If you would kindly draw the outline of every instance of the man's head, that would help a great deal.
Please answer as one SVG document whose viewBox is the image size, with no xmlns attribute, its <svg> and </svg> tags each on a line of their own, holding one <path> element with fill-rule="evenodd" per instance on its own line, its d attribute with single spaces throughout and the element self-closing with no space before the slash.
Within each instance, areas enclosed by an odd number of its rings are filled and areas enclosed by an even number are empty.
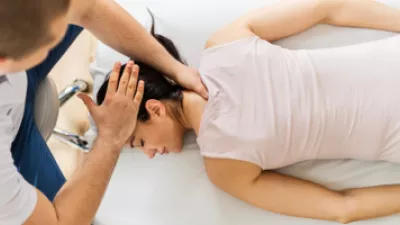
<svg viewBox="0 0 400 225">
<path fill-rule="evenodd" d="M 5 73 L 10 73 L 28 69 L 38 64 L 45 59 L 48 53 L 63 37 L 66 31 L 68 22 L 67 17 L 68 11 L 70 4 L 70 0 L 0 0 L 0 74 Z"/>
</svg>

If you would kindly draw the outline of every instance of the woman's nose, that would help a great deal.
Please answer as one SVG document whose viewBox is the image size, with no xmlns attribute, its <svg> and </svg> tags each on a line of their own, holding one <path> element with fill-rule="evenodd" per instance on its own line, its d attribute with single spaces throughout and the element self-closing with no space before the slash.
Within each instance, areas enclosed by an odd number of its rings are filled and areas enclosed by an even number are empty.
<svg viewBox="0 0 400 225">
<path fill-rule="evenodd" d="M 156 153 L 156 149 L 146 149 L 145 152 L 149 159 L 150 157 L 150 159 L 154 158 L 154 157 Z"/>
</svg>

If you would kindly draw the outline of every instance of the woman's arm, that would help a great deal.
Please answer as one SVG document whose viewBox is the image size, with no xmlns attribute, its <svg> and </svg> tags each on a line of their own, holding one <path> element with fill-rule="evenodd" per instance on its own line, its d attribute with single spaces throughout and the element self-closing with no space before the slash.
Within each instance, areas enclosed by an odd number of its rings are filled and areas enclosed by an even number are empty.
<svg viewBox="0 0 400 225">
<path fill-rule="evenodd" d="M 294 178 L 273 172 L 263 171 L 257 166 L 253 164 L 245 162 L 232 160 L 206 158 L 205 163 L 210 180 L 218 187 L 236 197 L 249 203 L 266 210 L 286 215 L 292 216 L 335 221 L 343 223 L 347 223 L 360 220 L 390 215 L 400 212 L 400 185 L 376 187 L 348 190 L 337 192 L 328 189 L 324 187 L 307 181 Z"/>
<path fill-rule="evenodd" d="M 226 43 L 249 36 L 256 35 L 268 41 L 274 41 L 299 33 L 308 29 L 315 25 L 322 23 L 339 26 L 358 27 L 400 32 L 400 10 L 393 8 L 372 0 L 284 0 L 279 3 L 251 11 L 237 20 L 218 31 L 210 38 L 207 47 Z"/>
</svg>

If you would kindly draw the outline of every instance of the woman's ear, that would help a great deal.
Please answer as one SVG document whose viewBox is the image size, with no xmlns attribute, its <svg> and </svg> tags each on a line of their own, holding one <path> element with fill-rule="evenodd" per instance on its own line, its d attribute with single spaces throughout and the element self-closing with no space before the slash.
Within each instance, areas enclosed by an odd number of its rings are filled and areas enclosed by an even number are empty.
<svg viewBox="0 0 400 225">
<path fill-rule="evenodd" d="M 150 118 L 157 118 L 162 117 L 166 115 L 166 111 L 165 106 L 162 104 L 163 103 L 157 100 L 151 99 L 147 101 L 145 105 L 146 109 L 148 112 L 150 116 Z"/>
</svg>

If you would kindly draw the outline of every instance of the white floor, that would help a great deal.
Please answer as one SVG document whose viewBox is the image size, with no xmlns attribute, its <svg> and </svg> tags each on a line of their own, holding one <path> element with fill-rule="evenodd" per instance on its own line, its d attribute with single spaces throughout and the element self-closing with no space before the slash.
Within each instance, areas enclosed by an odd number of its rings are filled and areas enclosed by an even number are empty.
<svg viewBox="0 0 400 225">
<path fill-rule="evenodd" d="M 84 31 L 77 39 L 68 51 L 51 72 L 50 75 L 54 80 L 57 86 L 58 90 L 61 90 L 77 78 L 85 80 L 91 83 L 91 78 L 88 69 L 89 64 L 93 59 L 96 42 L 95 38 L 91 34 L 86 31 Z M 88 125 L 87 116 L 87 111 L 81 100 L 76 97 L 74 97 L 61 108 L 57 124 L 57 127 L 72 132 L 82 134 L 86 131 Z M 48 144 L 56 158 L 66 177 L 70 177 L 74 170 L 77 162 L 82 156 L 81 152 L 61 142 L 54 138 L 50 138 Z"/>
</svg>

